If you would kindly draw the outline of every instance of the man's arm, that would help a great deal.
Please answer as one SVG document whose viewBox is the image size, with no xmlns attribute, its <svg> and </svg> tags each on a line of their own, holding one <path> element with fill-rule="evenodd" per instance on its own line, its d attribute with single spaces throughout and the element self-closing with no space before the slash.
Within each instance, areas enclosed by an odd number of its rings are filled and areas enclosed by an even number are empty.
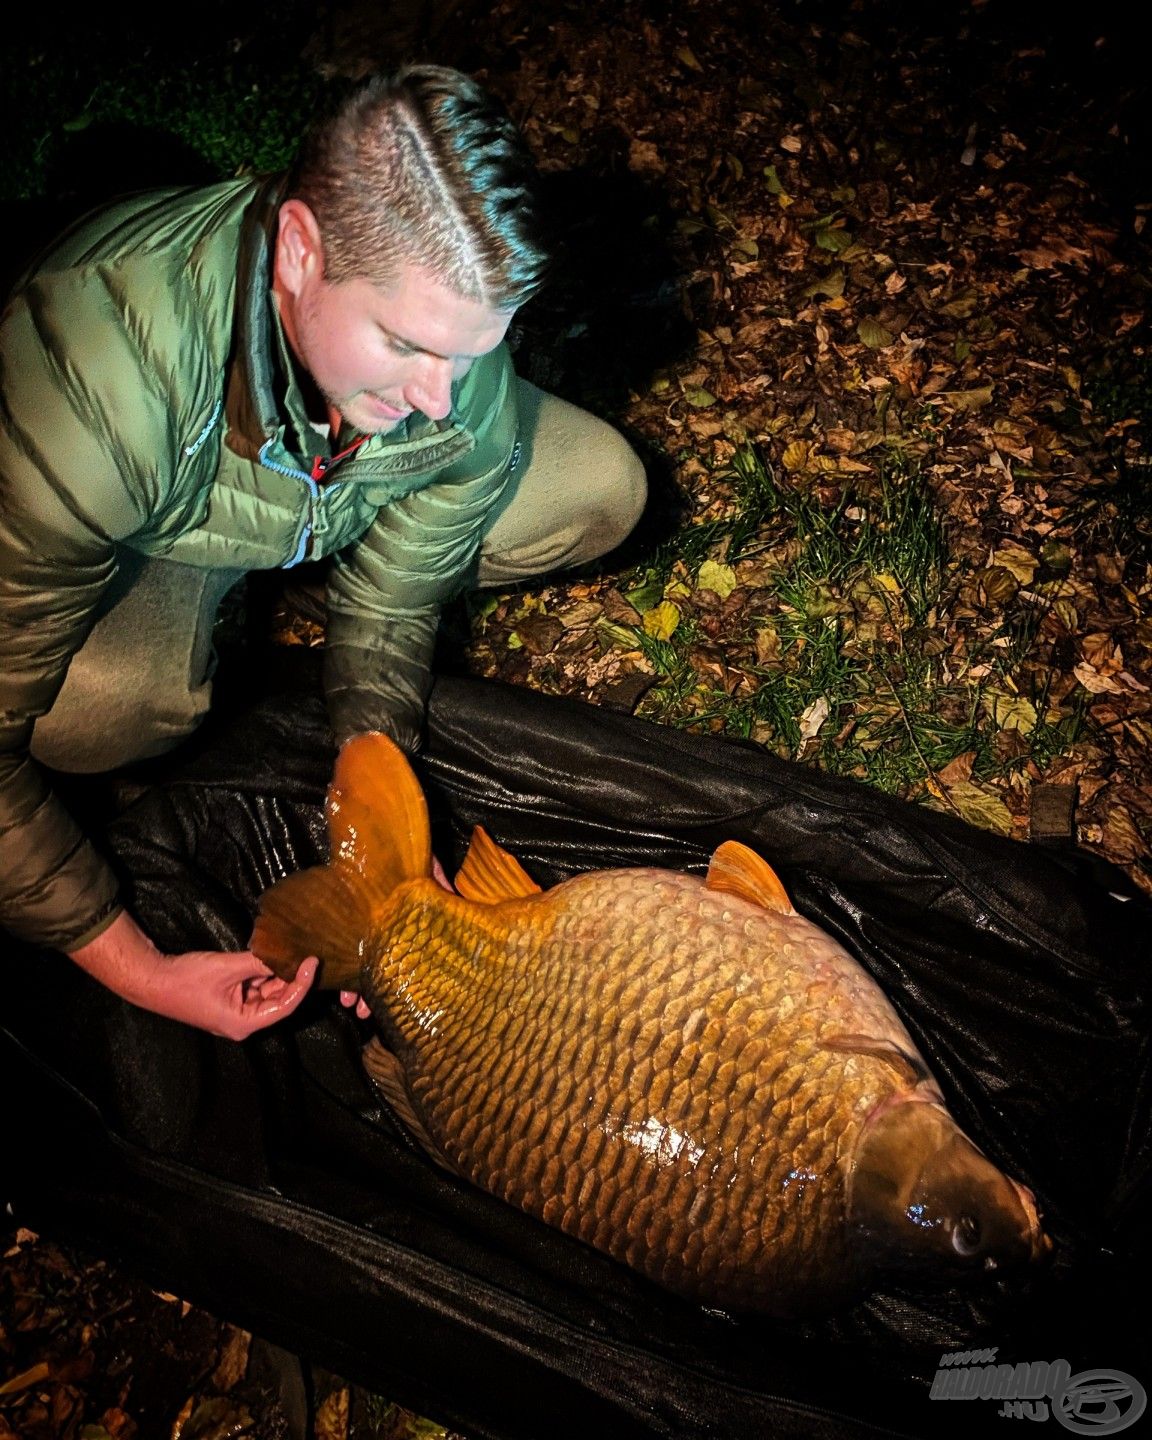
<svg viewBox="0 0 1152 1440">
<path fill-rule="evenodd" d="M 300 1004 L 315 978 L 319 962 L 313 957 L 302 962 L 292 982 L 280 979 L 250 952 L 193 951 L 175 955 L 162 954 L 127 913 L 122 911 L 107 929 L 86 944 L 70 952 L 70 958 L 95 979 L 121 997 L 145 1009 L 232 1040 L 240 1040 L 290 1014 Z"/>
<path fill-rule="evenodd" d="M 139 1006 L 238 1039 L 294 1010 L 314 978 L 316 964 L 305 962 L 292 982 L 281 981 L 249 953 L 163 955 L 120 906 L 113 872 L 68 813 L 28 751 L 35 721 L 52 707 L 73 656 L 84 643 L 116 566 L 116 544 L 145 527 L 161 496 L 154 478 L 171 448 L 170 391 L 140 365 L 135 336 L 102 272 L 67 271 L 36 279 L 8 306 L 0 326 L 0 377 L 5 403 L 0 433 L 4 502 L 0 509 L 0 924 L 30 944 L 62 950 L 101 983 Z"/>
<path fill-rule="evenodd" d="M 362 539 L 336 557 L 328 588 L 329 621 L 324 656 L 325 693 L 338 744 L 365 730 L 384 730 L 408 752 L 418 749 L 422 736 L 431 660 L 442 605 L 470 583 L 484 533 L 513 480 L 519 449 L 515 374 L 505 345 L 478 362 L 460 384 L 456 407 L 476 443 L 472 452 L 443 470 L 432 483 L 384 506 Z"/>
</svg>

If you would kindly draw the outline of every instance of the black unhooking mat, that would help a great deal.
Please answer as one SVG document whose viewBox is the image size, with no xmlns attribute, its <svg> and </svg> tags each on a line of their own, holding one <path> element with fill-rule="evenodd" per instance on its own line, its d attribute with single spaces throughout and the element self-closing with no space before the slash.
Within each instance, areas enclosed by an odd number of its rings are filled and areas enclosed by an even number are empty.
<svg viewBox="0 0 1152 1440">
<path fill-rule="evenodd" d="M 1152 908 L 1140 897 L 1120 899 L 1073 860 L 975 831 L 953 820 L 721 740 L 686 735 L 602 710 L 479 682 L 439 680 L 431 703 L 429 744 L 421 766 L 443 858 L 458 861 L 478 820 L 546 886 L 577 870 L 648 863 L 702 870 L 716 844 L 732 837 L 759 849 L 779 871 L 799 909 L 837 936 L 875 975 L 912 1031 L 963 1126 L 1001 1167 L 1034 1188 L 1056 1247 L 1053 1263 L 1026 1280 L 967 1288 L 888 1286 L 845 1314 L 801 1325 L 707 1313 L 432 1167 L 399 1133 L 362 1078 L 357 1053 L 367 1028 L 327 994 L 311 997 L 296 1017 L 238 1046 L 127 1007 L 60 958 L 7 948 L 0 1051 L 6 1177 L 0 1191 L 19 1221 L 126 1261 L 149 1279 L 375 1390 L 480 1437 L 808 1437 L 1004 1435 L 1001 1399 L 933 1400 L 929 1391 L 942 1353 L 996 1347 L 998 1362 L 1068 1361 L 1073 1372 L 1120 1370 L 1147 1384 L 1148 977 Z M 322 799 L 334 752 L 311 671 L 212 729 L 107 828 L 107 842 L 145 926 L 167 948 L 242 947 L 262 888 L 323 854 Z"/>
</svg>

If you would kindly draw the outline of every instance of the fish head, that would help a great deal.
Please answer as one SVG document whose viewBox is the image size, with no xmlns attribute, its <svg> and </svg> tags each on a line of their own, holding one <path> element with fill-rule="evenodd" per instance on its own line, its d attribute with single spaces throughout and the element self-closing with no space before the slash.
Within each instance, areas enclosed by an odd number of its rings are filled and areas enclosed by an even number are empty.
<svg viewBox="0 0 1152 1440">
<path fill-rule="evenodd" d="M 939 1103 L 912 1098 L 895 1101 L 872 1115 L 860 1138 L 848 1184 L 849 1218 L 877 1253 L 873 1258 L 886 1268 L 955 1268 L 990 1272 L 1020 1268 L 1046 1257 L 1052 1244 L 1042 1230 L 1034 1196 L 1027 1188 L 1003 1174 L 981 1153 Z"/>
</svg>

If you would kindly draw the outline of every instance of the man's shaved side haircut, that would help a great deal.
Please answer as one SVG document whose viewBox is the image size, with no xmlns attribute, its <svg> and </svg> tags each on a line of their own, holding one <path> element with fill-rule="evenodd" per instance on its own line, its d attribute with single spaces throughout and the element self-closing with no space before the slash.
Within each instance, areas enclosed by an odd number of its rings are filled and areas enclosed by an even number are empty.
<svg viewBox="0 0 1152 1440">
<path fill-rule="evenodd" d="M 498 103 L 465 74 L 445 67 L 416 65 L 369 79 L 328 119 L 321 122 L 306 136 L 290 180 L 288 194 L 304 201 L 316 217 L 324 246 L 326 279 L 335 282 L 359 277 L 386 284 L 404 261 L 426 267 L 457 294 L 497 309 L 515 309 L 541 286 L 547 262 L 538 211 L 535 165 L 518 131 Z"/>
</svg>

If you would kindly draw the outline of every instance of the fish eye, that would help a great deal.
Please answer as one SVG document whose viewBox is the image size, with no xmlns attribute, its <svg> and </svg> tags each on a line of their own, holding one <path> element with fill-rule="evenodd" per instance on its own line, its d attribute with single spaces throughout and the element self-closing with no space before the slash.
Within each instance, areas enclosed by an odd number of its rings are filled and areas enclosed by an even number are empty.
<svg viewBox="0 0 1152 1440">
<path fill-rule="evenodd" d="M 970 1256 L 978 1250 L 982 1236 L 981 1226 L 977 1217 L 967 1213 L 960 1216 L 952 1232 L 952 1244 L 957 1253 L 963 1256 Z"/>
</svg>

